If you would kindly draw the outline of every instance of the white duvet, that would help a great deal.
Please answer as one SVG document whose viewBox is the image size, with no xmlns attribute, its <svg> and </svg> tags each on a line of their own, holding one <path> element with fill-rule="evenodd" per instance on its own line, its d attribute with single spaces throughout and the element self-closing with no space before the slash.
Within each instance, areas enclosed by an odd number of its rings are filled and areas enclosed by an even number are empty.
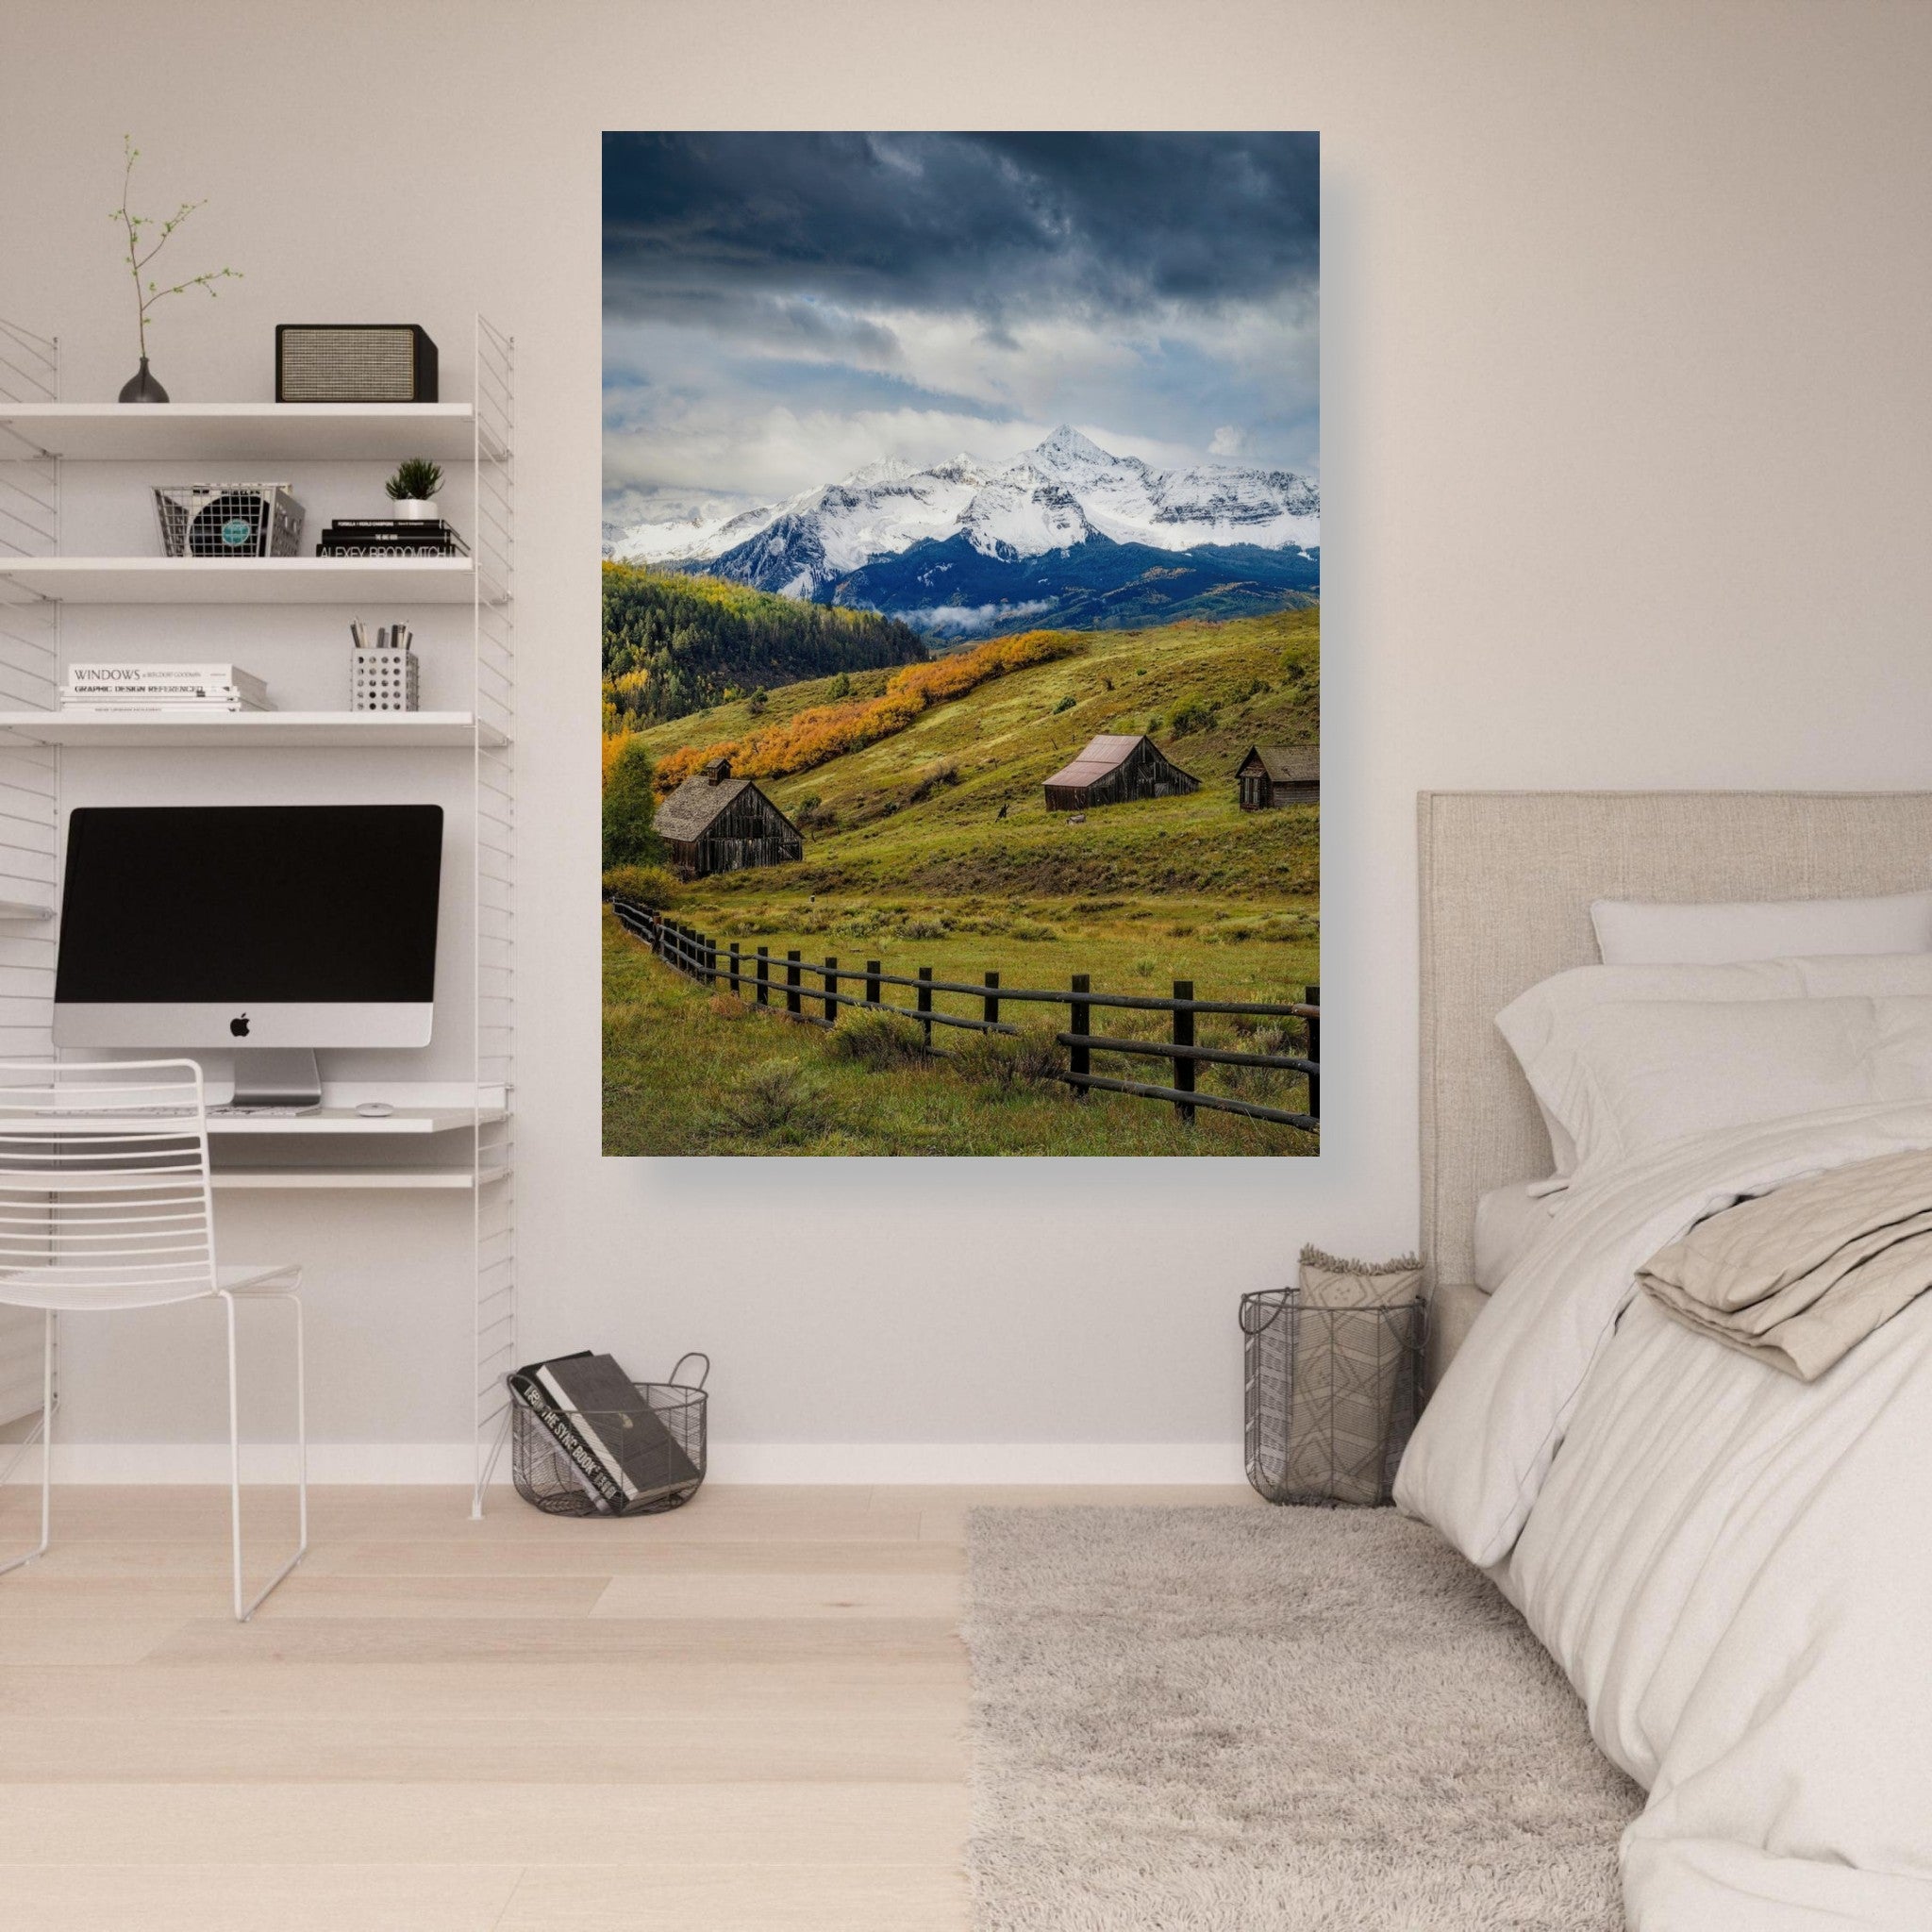
<svg viewBox="0 0 1932 1932">
<path fill-rule="evenodd" d="M 1622 1846 L 1627 1918 L 1640 1932 L 1822 1932 L 1824 1927 L 1932 1932 L 1932 1295 L 1924 1296 L 1810 1385 L 1674 1324 L 1633 1289 L 1638 1266 L 1707 1213 L 1829 1166 L 1932 1143 L 1932 1105 L 1860 1107 L 1689 1138 L 1641 1157 L 1578 1189 L 1494 1294 L 1425 1409 L 1399 1473 L 1395 1499 L 1493 1573 L 1584 1696 L 1599 1744 L 1651 1793 Z"/>
</svg>

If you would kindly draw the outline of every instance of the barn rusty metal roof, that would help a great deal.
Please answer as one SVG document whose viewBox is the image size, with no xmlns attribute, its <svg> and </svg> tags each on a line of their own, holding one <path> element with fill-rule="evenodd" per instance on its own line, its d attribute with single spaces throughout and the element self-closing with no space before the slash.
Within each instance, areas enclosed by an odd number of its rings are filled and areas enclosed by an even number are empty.
<svg viewBox="0 0 1932 1932">
<path fill-rule="evenodd" d="M 682 842 L 697 840 L 721 812 L 748 789 L 756 789 L 748 778 L 727 778 L 715 782 L 700 772 L 685 779 L 678 788 L 658 806 L 654 820 L 655 828 L 664 837 Z"/>
<path fill-rule="evenodd" d="M 1318 744 L 1304 743 L 1285 746 L 1252 746 L 1241 762 L 1242 768 L 1252 759 L 1258 759 L 1267 776 L 1274 783 L 1316 783 L 1320 777 L 1320 750 Z"/>
<path fill-rule="evenodd" d="M 1121 766 L 1145 734 L 1101 734 L 1092 738 L 1076 758 L 1043 781 L 1046 786 L 1072 789 L 1083 789 L 1097 783 Z"/>
</svg>

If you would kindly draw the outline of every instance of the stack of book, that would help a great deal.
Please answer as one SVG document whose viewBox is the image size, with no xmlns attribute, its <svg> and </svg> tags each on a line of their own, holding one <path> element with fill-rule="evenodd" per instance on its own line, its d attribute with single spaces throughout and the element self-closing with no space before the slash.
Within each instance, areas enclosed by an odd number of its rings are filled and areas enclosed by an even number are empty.
<svg viewBox="0 0 1932 1932">
<path fill-rule="evenodd" d="M 104 714 L 218 713 L 259 712 L 274 709 L 264 681 L 232 664 L 76 663 L 70 665 L 60 694 L 60 709 Z"/>
<path fill-rule="evenodd" d="M 647 1398 L 611 1356 L 585 1351 L 527 1365 L 507 1377 L 511 1394 L 558 1444 L 571 1481 L 589 1496 L 598 1514 L 623 1514 L 697 1484 L 703 1474 Z"/>
<path fill-rule="evenodd" d="M 467 547 L 452 526 L 442 520 L 338 519 L 326 525 L 316 550 L 317 557 L 368 558 L 385 557 L 459 557 L 468 555 Z"/>
</svg>

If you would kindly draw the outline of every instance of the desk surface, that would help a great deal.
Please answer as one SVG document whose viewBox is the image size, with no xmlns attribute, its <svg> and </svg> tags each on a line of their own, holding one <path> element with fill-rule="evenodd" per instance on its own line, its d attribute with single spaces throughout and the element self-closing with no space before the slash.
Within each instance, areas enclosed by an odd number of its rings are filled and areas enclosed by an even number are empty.
<svg viewBox="0 0 1932 1932">
<path fill-rule="evenodd" d="M 208 1116 L 209 1136 L 250 1135 L 426 1135 L 469 1129 L 479 1119 L 477 1112 L 469 1108 L 398 1108 L 389 1116 L 365 1117 L 351 1108 L 325 1108 L 312 1112 L 283 1116 Z M 503 1108 L 490 1107 L 482 1109 L 479 1117 L 485 1125 L 506 1119 Z"/>
</svg>

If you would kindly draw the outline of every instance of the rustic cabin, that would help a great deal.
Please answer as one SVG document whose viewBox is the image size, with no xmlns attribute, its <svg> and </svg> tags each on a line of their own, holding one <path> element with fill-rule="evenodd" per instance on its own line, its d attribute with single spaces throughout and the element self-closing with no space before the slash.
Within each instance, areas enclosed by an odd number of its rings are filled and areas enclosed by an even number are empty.
<svg viewBox="0 0 1932 1932">
<path fill-rule="evenodd" d="M 1044 781 L 1046 809 L 1071 811 L 1126 802 L 1185 794 L 1198 790 L 1199 781 L 1172 762 L 1144 733 L 1094 736 L 1075 759 Z"/>
<path fill-rule="evenodd" d="M 681 877 L 690 878 L 803 859 L 803 836 L 751 779 L 732 777 L 728 759 L 718 758 L 684 781 L 656 808 L 655 826 L 667 844 L 672 867 Z"/>
<path fill-rule="evenodd" d="M 1319 745 L 1307 743 L 1283 746 L 1252 746 L 1236 771 L 1240 807 L 1244 810 L 1274 808 L 1294 804 L 1320 803 L 1320 759 Z"/>
</svg>

